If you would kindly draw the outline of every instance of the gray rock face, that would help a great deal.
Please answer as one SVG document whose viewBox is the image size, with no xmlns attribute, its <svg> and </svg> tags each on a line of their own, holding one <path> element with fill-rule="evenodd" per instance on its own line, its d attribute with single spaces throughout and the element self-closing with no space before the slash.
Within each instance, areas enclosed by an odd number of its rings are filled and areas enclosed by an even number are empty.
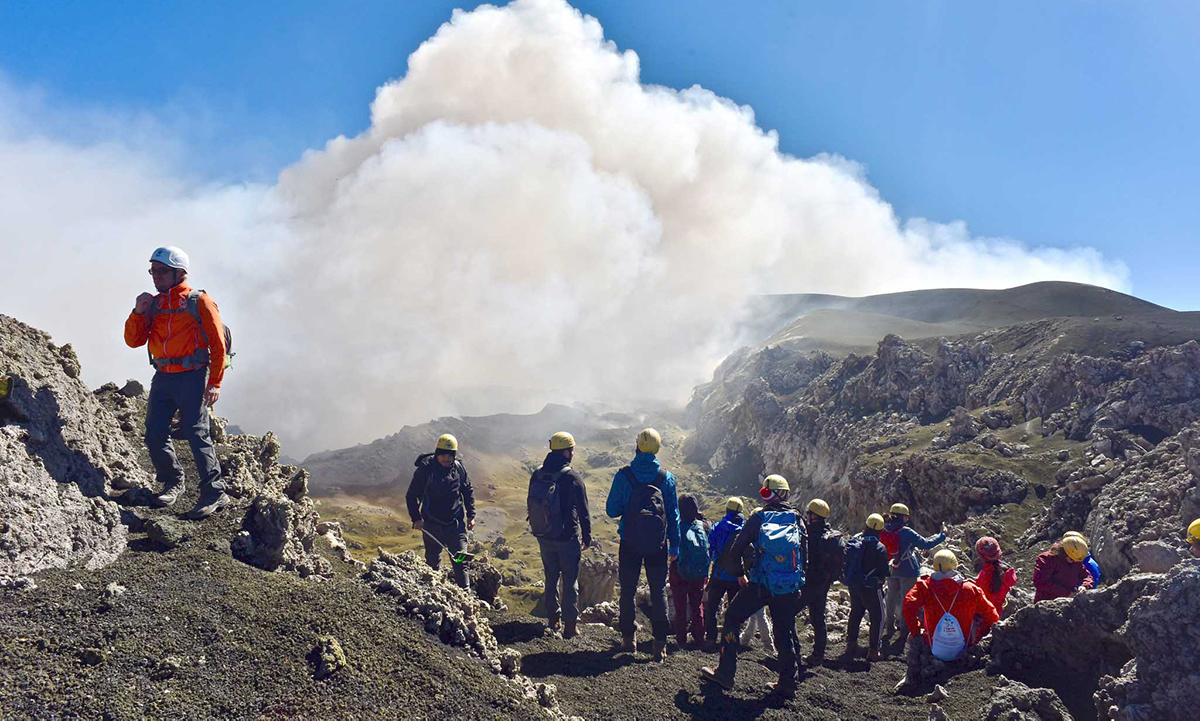
<svg viewBox="0 0 1200 721">
<path fill-rule="evenodd" d="M 1137 544 L 1133 548 L 1133 555 L 1136 560 L 1136 570 L 1147 573 L 1166 573 L 1183 558 L 1179 550 L 1161 541 L 1152 541 Z"/>
<path fill-rule="evenodd" d="M 1073 718 L 1054 690 L 1043 688 L 1031 688 L 1019 682 L 1000 676 L 989 705 L 984 711 L 984 721 L 1073 721 Z"/>
<path fill-rule="evenodd" d="M 106 498 L 114 483 L 146 484 L 150 480 L 137 464 L 137 453 L 121 433 L 118 418 L 101 406 L 78 378 L 80 366 L 71 346 L 56 347 L 46 334 L 0 314 L 0 373 L 14 377 L 14 389 L 9 399 L 0 402 L 0 575 L 21 575 L 44 569 L 81 565 L 91 570 L 111 563 L 126 547 L 126 528 L 121 524 L 119 508 Z"/>
<path fill-rule="evenodd" d="M 611 600 L 614 596 L 617 581 L 618 569 L 617 559 L 610 554 L 600 552 L 593 547 L 583 554 L 580 565 L 578 608 L 582 610 Z"/>
</svg>

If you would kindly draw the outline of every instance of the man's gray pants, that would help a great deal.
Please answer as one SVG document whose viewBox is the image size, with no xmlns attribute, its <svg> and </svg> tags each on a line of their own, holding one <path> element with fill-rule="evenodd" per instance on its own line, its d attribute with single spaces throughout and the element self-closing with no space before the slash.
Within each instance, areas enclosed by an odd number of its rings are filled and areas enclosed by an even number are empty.
<svg viewBox="0 0 1200 721">
<path fill-rule="evenodd" d="M 580 540 L 572 538 L 564 541 L 539 540 L 540 553 L 545 575 L 544 601 L 548 619 L 552 622 L 561 619 L 567 628 L 576 627 L 578 615 L 578 579 L 581 556 Z M 560 611 L 558 586 L 560 577 L 562 581 L 562 605 Z"/>
<path fill-rule="evenodd" d="M 469 589 L 469 580 L 466 564 L 454 562 L 454 556 L 458 553 L 466 550 L 467 541 L 465 524 L 456 524 L 446 525 L 427 520 L 424 525 L 422 537 L 424 542 L 425 558 L 429 566 L 435 570 L 440 568 L 441 555 L 443 550 L 449 553 L 451 560 L 451 566 L 456 583 L 463 589 Z"/>
<path fill-rule="evenodd" d="M 902 636 L 907 636 L 908 632 L 902 616 L 902 603 L 905 595 L 910 591 L 917 581 L 918 577 L 893 576 L 886 579 L 887 588 L 884 617 L 882 626 L 885 635 L 890 635 L 894 630 L 898 629 L 902 631 Z"/>
<path fill-rule="evenodd" d="M 189 443 L 196 465 L 202 494 L 224 491 L 224 483 L 220 480 L 221 470 L 210 435 L 209 411 L 203 400 L 207 379 L 207 367 L 178 373 L 156 372 L 152 380 L 147 409 L 145 441 L 159 482 L 165 489 L 184 482 L 184 471 L 178 460 L 170 435 L 171 424 L 175 413 L 179 411 L 182 433 Z"/>
</svg>

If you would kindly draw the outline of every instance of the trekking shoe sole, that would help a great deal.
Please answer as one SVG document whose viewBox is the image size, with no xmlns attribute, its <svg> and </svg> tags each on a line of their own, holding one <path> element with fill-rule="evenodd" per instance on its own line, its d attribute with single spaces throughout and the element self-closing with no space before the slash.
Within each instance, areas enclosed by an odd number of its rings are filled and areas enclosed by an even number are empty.
<svg viewBox="0 0 1200 721">
<path fill-rule="evenodd" d="M 725 683 L 719 678 L 714 670 L 708 667 L 702 667 L 700 674 L 702 679 L 713 683 L 728 691 L 733 689 L 734 685 L 731 683 Z"/>
</svg>

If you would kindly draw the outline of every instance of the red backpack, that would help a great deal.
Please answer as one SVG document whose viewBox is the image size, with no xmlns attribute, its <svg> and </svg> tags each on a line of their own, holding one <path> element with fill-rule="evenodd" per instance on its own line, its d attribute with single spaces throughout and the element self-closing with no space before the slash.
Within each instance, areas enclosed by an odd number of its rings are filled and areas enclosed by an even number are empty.
<svg viewBox="0 0 1200 721">
<path fill-rule="evenodd" d="M 879 540 L 887 549 L 889 561 L 899 552 L 899 536 L 898 532 L 889 530 L 882 530 L 879 535 Z"/>
</svg>

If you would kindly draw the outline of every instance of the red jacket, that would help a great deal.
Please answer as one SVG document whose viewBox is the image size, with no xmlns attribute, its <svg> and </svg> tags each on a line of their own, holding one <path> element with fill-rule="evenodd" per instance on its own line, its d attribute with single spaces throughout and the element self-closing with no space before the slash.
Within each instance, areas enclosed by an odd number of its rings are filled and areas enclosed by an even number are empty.
<svg viewBox="0 0 1200 721">
<path fill-rule="evenodd" d="M 975 616 L 979 615 L 983 619 L 977 634 L 980 638 L 986 634 L 992 625 L 999 621 L 999 614 L 980 587 L 970 580 L 960 582 L 952 578 L 934 580 L 927 575 L 919 579 L 903 600 L 902 611 L 906 625 L 913 636 L 923 632 L 927 644 L 932 644 L 932 634 L 943 614 L 943 607 L 955 616 L 965 635 L 969 633 Z M 924 611 L 924 624 L 923 629 L 919 617 L 919 611 Z"/>
<path fill-rule="evenodd" d="M 1009 592 L 1017 583 L 1017 573 L 1011 566 L 1002 572 L 1001 580 L 999 589 L 993 593 L 991 590 L 996 566 L 989 562 L 985 562 L 975 581 L 976 585 L 982 589 L 998 612 L 1002 612 L 1006 604 L 1006 599 Z"/>
<path fill-rule="evenodd" d="M 151 327 L 150 314 L 131 313 L 125 324 L 124 339 L 128 346 L 135 348 L 148 343 L 150 352 L 155 358 L 179 358 L 186 357 L 205 345 L 198 325 L 190 313 L 156 314 Z M 208 386 L 220 387 L 224 374 L 225 340 L 222 323 L 217 305 L 206 292 L 200 295 L 198 309 L 204 333 L 207 337 L 210 358 Z M 153 301 L 159 309 L 174 309 L 186 307 L 188 294 L 193 290 L 185 280 L 164 293 L 158 294 Z M 185 367 L 172 364 L 165 367 L 163 372 L 172 373 L 186 371 Z"/>
<path fill-rule="evenodd" d="M 1070 596 L 1080 587 L 1091 589 L 1093 584 L 1092 578 L 1083 563 L 1070 560 L 1065 554 L 1058 555 L 1048 550 L 1037 557 L 1033 582 L 1035 587 L 1035 602 Z"/>
</svg>

